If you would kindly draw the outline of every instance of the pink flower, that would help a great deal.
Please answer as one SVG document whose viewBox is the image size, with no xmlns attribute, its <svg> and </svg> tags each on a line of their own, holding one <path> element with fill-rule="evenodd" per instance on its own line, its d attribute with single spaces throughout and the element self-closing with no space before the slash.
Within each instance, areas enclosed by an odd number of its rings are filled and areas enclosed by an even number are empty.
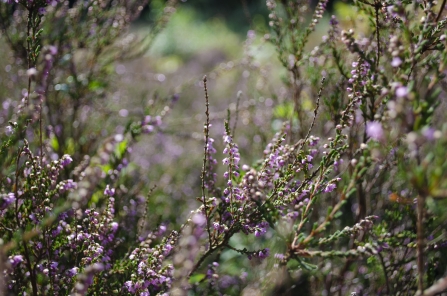
<svg viewBox="0 0 447 296">
<path fill-rule="evenodd" d="M 376 121 L 371 121 L 373 122 L 368 122 L 366 126 L 366 132 L 369 137 L 377 141 L 381 141 L 384 140 L 384 132 L 381 123 Z"/>
<path fill-rule="evenodd" d="M 397 86 L 395 93 L 397 97 L 405 97 L 407 96 L 409 92 L 407 87 L 403 86 L 399 86 L 398 88 Z"/>
<path fill-rule="evenodd" d="M 394 57 L 391 63 L 391 66 L 394 67 L 398 67 L 402 64 L 402 60 L 398 57 Z"/>
</svg>

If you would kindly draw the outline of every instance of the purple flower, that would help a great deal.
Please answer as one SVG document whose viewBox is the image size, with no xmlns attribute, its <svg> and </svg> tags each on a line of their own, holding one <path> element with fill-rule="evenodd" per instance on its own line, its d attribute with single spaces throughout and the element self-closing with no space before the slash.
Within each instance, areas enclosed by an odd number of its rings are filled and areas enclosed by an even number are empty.
<svg viewBox="0 0 447 296">
<path fill-rule="evenodd" d="M 398 67 L 402 64 L 402 60 L 398 57 L 394 57 L 391 63 L 391 66 L 394 67 Z"/>
<path fill-rule="evenodd" d="M 2 201 L 0 203 L 0 210 L 6 209 L 6 208 L 16 200 L 14 193 L 8 193 L 7 195 L 3 195 L 2 197 Z"/>
<path fill-rule="evenodd" d="M 107 185 L 104 191 L 104 195 L 111 196 L 113 196 L 115 194 L 115 190 L 114 188 L 110 188 L 109 185 Z"/>
<path fill-rule="evenodd" d="M 142 127 L 142 131 L 144 134 L 148 134 L 152 132 L 153 132 L 154 128 L 152 125 L 145 125 Z"/>
<path fill-rule="evenodd" d="M 318 145 L 318 143 L 320 139 L 321 138 L 317 137 L 311 136 L 309 140 L 309 146 L 314 146 Z"/>
<path fill-rule="evenodd" d="M 260 251 L 259 250 L 258 256 L 260 259 L 264 259 L 268 257 L 270 253 L 270 249 L 268 248 L 266 248 L 264 249 Z"/>
<path fill-rule="evenodd" d="M 128 292 L 133 293 L 137 292 L 136 291 L 134 285 L 132 281 L 126 281 L 124 284 L 125 287 L 127 288 Z"/>
<path fill-rule="evenodd" d="M 78 271 L 78 267 L 74 267 L 68 270 L 67 271 L 68 276 L 72 277 L 76 275 L 77 275 Z"/>
<path fill-rule="evenodd" d="M 328 184 L 327 184 L 326 188 L 324 190 L 325 193 L 332 192 L 336 187 L 336 185 L 332 183 Z"/>
<path fill-rule="evenodd" d="M 165 248 L 164 249 L 164 255 L 167 256 L 173 248 L 170 244 L 166 244 Z"/>
<path fill-rule="evenodd" d="M 335 26 L 338 25 L 338 20 L 337 20 L 335 15 L 332 15 L 331 19 L 330 20 L 330 24 L 331 26 Z"/>
<path fill-rule="evenodd" d="M 435 129 L 434 129 L 430 127 L 426 127 L 428 128 L 424 128 L 422 131 L 423 136 L 429 141 L 433 141 L 435 138 Z"/>
<path fill-rule="evenodd" d="M 21 255 L 16 255 L 11 257 L 10 258 L 10 262 L 13 268 L 17 266 L 22 262 L 24 261 L 23 256 Z"/>
<path fill-rule="evenodd" d="M 61 161 L 61 165 L 65 167 L 66 166 L 70 164 L 73 160 L 70 155 L 66 154 L 62 156 Z"/>
<path fill-rule="evenodd" d="M 279 260 L 283 260 L 285 258 L 284 254 L 278 253 L 274 255 L 274 259 L 275 258 Z"/>
<path fill-rule="evenodd" d="M 408 88 L 404 86 L 400 86 L 398 87 L 397 87 L 395 92 L 396 96 L 402 98 L 407 96 L 409 92 Z"/>
<path fill-rule="evenodd" d="M 151 123 L 152 118 L 150 117 L 152 116 L 149 115 L 145 116 L 142 122 L 142 126 L 144 126 L 150 123 Z"/>
<path fill-rule="evenodd" d="M 112 221 L 111 226 L 112 229 L 115 233 L 118 228 L 118 226 L 119 226 L 117 222 L 113 222 Z"/>
<path fill-rule="evenodd" d="M 261 235 L 266 233 L 269 226 L 268 222 L 264 221 L 263 221 L 258 225 L 257 226 L 255 232 L 255 236 L 257 237 L 261 236 Z"/>
<path fill-rule="evenodd" d="M 247 37 L 248 39 L 252 39 L 255 38 L 256 34 L 254 30 L 249 30 L 247 33 Z"/>
<path fill-rule="evenodd" d="M 368 122 L 366 126 L 366 132 L 369 137 L 377 141 L 382 141 L 384 138 L 384 132 L 381 123 L 376 121 L 371 121 L 373 122 Z"/>
<path fill-rule="evenodd" d="M 203 225 L 206 221 L 206 217 L 202 214 L 198 213 L 196 214 L 192 217 L 192 221 L 197 225 L 199 226 Z"/>
<path fill-rule="evenodd" d="M 72 180 L 73 179 L 69 179 L 67 180 L 66 180 L 63 186 L 63 190 L 61 191 L 64 191 L 76 188 L 77 187 L 77 183 Z"/>
<path fill-rule="evenodd" d="M 8 125 L 8 127 L 7 125 L 5 129 L 5 133 L 7 136 L 11 136 L 12 135 L 14 131 L 12 127 Z"/>
</svg>

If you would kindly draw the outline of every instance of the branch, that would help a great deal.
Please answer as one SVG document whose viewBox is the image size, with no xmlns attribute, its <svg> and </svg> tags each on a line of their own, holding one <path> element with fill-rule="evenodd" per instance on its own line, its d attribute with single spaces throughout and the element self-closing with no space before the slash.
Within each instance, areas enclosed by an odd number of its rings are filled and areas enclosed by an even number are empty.
<svg viewBox="0 0 447 296">
<path fill-rule="evenodd" d="M 432 296 L 447 290 L 447 277 L 445 277 L 441 279 L 436 283 L 430 287 L 426 289 L 423 293 L 421 295 L 419 290 L 416 294 L 416 296 Z"/>
</svg>

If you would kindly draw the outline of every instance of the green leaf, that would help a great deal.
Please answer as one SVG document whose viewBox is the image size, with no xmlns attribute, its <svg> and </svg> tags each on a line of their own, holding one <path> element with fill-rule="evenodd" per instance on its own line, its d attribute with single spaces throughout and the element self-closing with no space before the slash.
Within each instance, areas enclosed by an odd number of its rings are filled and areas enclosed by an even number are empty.
<svg viewBox="0 0 447 296">
<path fill-rule="evenodd" d="M 293 104 L 289 102 L 286 102 L 286 103 L 278 105 L 274 110 L 274 115 L 279 118 L 287 119 L 292 117 L 294 111 Z"/>
<path fill-rule="evenodd" d="M 190 284 L 194 284 L 199 282 L 203 280 L 204 279 L 206 275 L 204 274 L 195 274 L 190 277 L 189 282 Z"/>
<path fill-rule="evenodd" d="M 128 141 L 126 140 L 124 140 L 118 144 L 116 148 L 116 154 L 117 158 L 122 158 L 125 154 L 128 147 Z"/>
<path fill-rule="evenodd" d="M 58 151 L 59 149 L 59 145 L 58 141 L 56 137 L 52 137 L 51 142 L 51 148 L 52 146 L 53 150 Z"/>
</svg>

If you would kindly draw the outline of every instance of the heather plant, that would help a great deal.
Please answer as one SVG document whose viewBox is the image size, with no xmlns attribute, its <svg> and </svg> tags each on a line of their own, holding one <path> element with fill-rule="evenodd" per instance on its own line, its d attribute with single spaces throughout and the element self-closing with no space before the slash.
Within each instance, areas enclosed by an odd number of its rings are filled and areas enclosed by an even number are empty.
<svg viewBox="0 0 447 296">
<path fill-rule="evenodd" d="M 275 134 L 254 162 L 244 163 L 236 138 L 243 94 L 238 94 L 233 112 L 229 107 L 220 136 L 213 134 L 210 109 L 213 99 L 207 75 L 202 80 L 205 115 L 200 181 L 195 184 L 197 195 L 184 197 L 196 207 L 179 225 L 160 222 L 150 202 L 156 184 L 147 184 L 128 159 L 133 147 L 145 134 L 163 133 L 163 121 L 179 98 L 177 94 L 147 105 L 139 120 L 130 119 L 126 124 L 112 117 L 110 98 L 120 94 L 113 84 L 113 62 L 134 58 L 143 53 L 174 11 L 175 1 L 168 1 L 154 28 L 146 39 L 126 34 L 126 29 L 147 3 L 142 1 L 3 1 L 0 5 L 2 35 L 13 52 L 17 75 L 12 77 L 8 95 L 22 100 L 2 98 L 2 118 L 0 185 L 0 287 L 5 295 L 184 295 L 191 294 L 344 295 L 352 293 L 360 295 L 438 295 L 447 289 L 445 152 L 447 128 L 441 117 L 445 109 L 446 21 L 443 6 L 434 1 L 381 2 L 355 1 L 348 7 L 360 17 L 346 20 L 341 17 L 324 18 L 327 1 L 319 1 L 310 20 L 303 17 L 310 8 L 306 1 L 267 1 L 271 30 L 261 40 L 273 44 L 285 73 L 281 89 L 258 88 L 249 94 L 275 97 L 274 111 L 265 126 L 265 137 Z M 319 24 L 327 21 L 328 32 L 317 47 L 309 49 L 309 40 Z M 256 34 L 250 30 L 246 43 L 246 64 L 252 66 L 254 57 L 248 53 Z M 273 133 L 270 129 L 279 119 L 284 122 Z M 215 148 L 223 145 L 221 153 Z"/>
</svg>

